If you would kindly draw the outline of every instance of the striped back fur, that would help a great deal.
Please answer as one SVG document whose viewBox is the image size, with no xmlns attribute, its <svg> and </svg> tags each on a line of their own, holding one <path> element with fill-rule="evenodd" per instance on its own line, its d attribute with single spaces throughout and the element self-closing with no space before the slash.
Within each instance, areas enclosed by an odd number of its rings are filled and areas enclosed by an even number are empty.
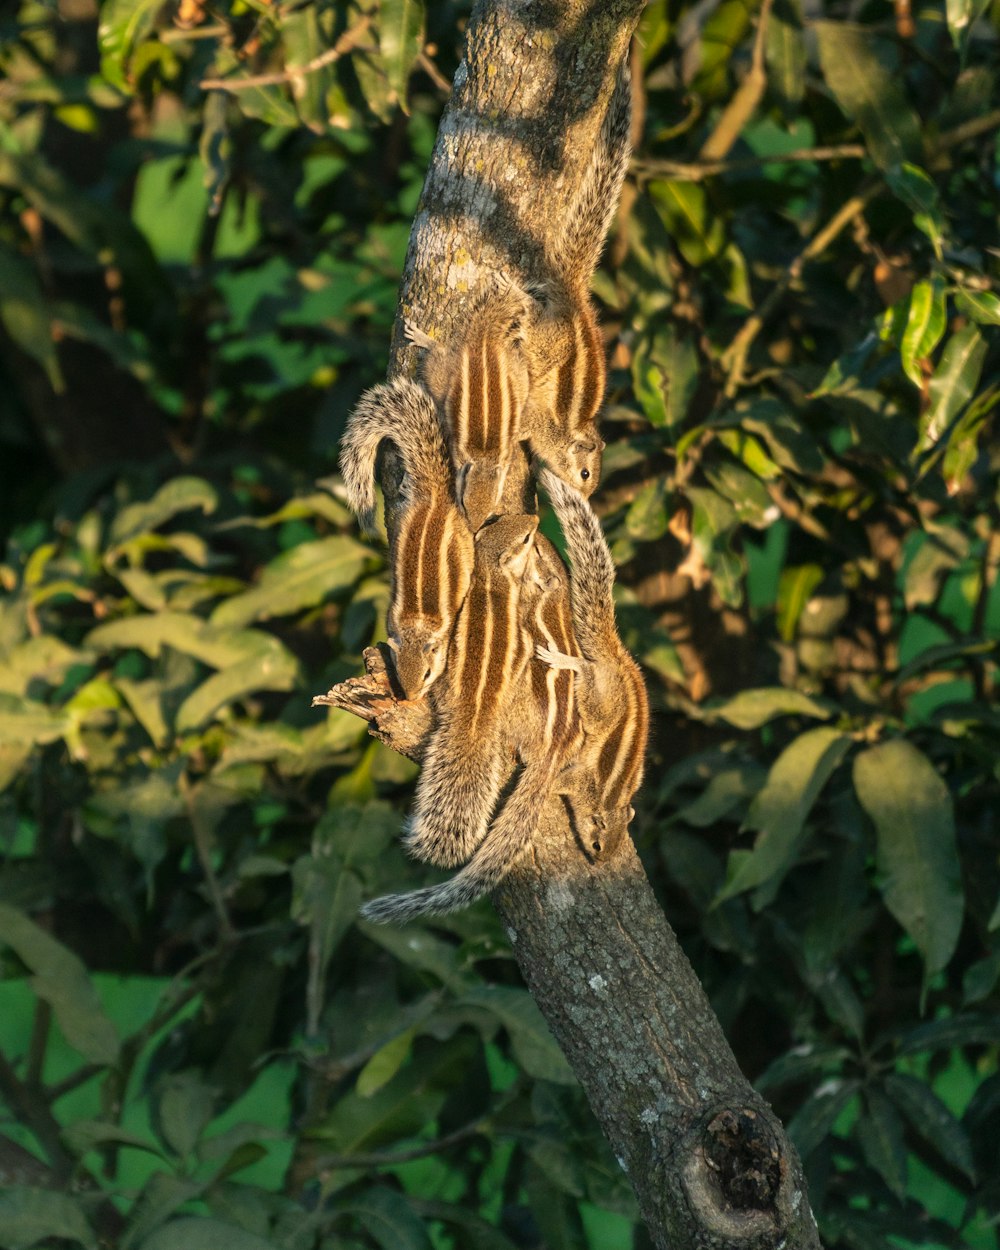
<svg viewBox="0 0 1000 1250">
<path fill-rule="evenodd" d="M 424 365 L 426 385 L 442 407 L 449 436 L 452 462 L 456 473 L 456 494 L 472 529 L 477 531 L 491 516 L 501 513 L 504 487 L 520 437 L 521 415 L 529 393 L 529 373 L 520 338 L 531 302 L 526 293 L 506 279 L 475 302 L 458 335 L 448 344 L 440 345 L 411 330 L 413 341 L 430 349 Z"/>
<path fill-rule="evenodd" d="M 502 757 L 501 734 L 504 716 L 532 654 L 532 642 L 521 619 L 520 598 L 522 581 L 532 554 L 537 516 L 505 516 L 480 531 L 475 541 L 475 563 L 472 583 L 457 621 L 444 680 L 434 694 L 438 724 L 427 749 L 417 789 L 414 816 L 404 841 L 408 849 L 416 858 L 448 867 L 468 860 L 485 835 L 496 801 L 513 765 Z"/>
<path fill-rule="evenodd" d="M 425 499 L 418 499 L 408 506 L 398 523 L 393 545 L 391 601 L 387 621 L 390 647 L 393 651 L 397 676 L 407 699 L 417 699 L 438 679 L 446 664 L 451 633 L 470 586 L 474 559 L 473 536 L 450 496 L 438 492 Z"/>
</svg>

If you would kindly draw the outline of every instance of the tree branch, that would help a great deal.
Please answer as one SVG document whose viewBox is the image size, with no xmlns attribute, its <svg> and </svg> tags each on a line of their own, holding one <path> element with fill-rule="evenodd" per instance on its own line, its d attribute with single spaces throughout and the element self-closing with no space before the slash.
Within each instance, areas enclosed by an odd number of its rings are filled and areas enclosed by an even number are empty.
<svg viewBox="0 0 1000 1250">
<path fill-rule="evenodd" d="M 819 1246 L 797 1157 L 770 1109 L 743 1078 L 700 986 L 657 904 L 630 840 L 609 861 L 595 866 L 584 855 L 563 800 L 554 794 L 546 805 L 529 860 L 510 876 L 493 899 L 525 980 L 580 1081 L 636 1193 L 655 1247 L 808 1248 Z M 501 271 L 530 284 L 545 284 L 558 233 L 582 179 L 622 59 L 642 8 L 642 0 L 561 0 L 539 7 L 510 0 L 479 0 L 470 22 L 465 59 L 457 71 L 413 229 L 398 311 L 444 342 L 465 316 L 471 300 Z M 430 727 L 426 706 L 396 700 L 384 669 L 367 653 L 365 677 L 340 685 L 316 701 L 360 714 L 379 740 L 413 758 Z M 416 371 L 417 353 L 405 341 L 397 319 L 390 375 Z M 390 530 L 398 513 L 398 473 L 390 458 L 383 482 Z M 524 509 L 527 464 L 510 498 L 511 512 Z"/>
<path fill-rule="evenodd" d="M 202 90 L 226 90 L 234 93 L 244 90 L 266 86 L 290 84 L 324 67 L 334 63 L 356 46 L 372 24 L 372 15 L 364 15 L 339 37 L 334 45 L 302 66 L 293 66 L 280 71 L 232 79 L 226 78 L 205 78 L 198 84 Z"/>
</svg>

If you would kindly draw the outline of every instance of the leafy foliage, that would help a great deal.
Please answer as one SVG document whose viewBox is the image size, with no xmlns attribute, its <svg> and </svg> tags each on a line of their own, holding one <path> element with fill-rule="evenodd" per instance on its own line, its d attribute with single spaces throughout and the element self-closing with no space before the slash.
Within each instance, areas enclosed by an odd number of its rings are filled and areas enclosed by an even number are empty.
<svg viewBox="0 0 1000 1250">
<path fill-rule="evenodd" d="M 0 1235 L 6 1245 L 303 1247 L 643 1245 L 633 1200 L 517 973 L 489 907 L 402 932 L 357 923 L 360 900 L 414 879 L 393 843 L 415 770 L 368 741 L 361 722 L 311 712 L 308 697 L 359 668 L 362 648 L 378 638 L 387 592 L 381 548 L 358 541 L 332 475 L 343 415 L 384 368 L 399 269 L 468 6 L 392 2 L 290 6 L 115 0 L 59 18 L 40 0 L 24 0 L 0 23 L 0 511 L 7 536 L 0 572 L 0 1101 Z M 638 40 L 646 113 L 626 206 L 597 287 L 613 349 L 602 508 L 623 578 L 620 618 L 660 704 L 653 763 L 635 827 L 651 873 L 746 1070 L 777 1106 L 802 1154 L 826 1245 L 997 1245 L 1000 943 L 996 664 L 1000 628 L 998 480 L 997 7 L 956 0 L 923 8 L 774 5 L 671 6 L 652 0 Z M 739 93 L 757 48 L 766 81 L 758 98 Z"/>
</svg>

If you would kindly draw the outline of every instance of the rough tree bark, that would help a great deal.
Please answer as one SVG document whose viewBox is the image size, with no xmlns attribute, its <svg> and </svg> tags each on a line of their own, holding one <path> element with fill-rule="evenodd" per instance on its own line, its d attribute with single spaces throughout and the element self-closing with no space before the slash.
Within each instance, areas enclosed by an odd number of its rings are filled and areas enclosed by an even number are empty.
<svg viewBox="0 0 1000 1250">
<path fill-rule="evenodd" d="M 507 880 L 494 899 L 526 982 L 571 1064 L 632 1185 L 657 1248 L 806 1248 L 820 1245 L 798 1159 L 771 1109 L 743 1077 L 706 998 L 657 903 L 630 841 L 610 863 L 591 866 L 576 842 L 563 804 L 555 797 L 546 811 L 532 858 Z M 414 227 L 400 297 L 400 312 L 443 337 L 462 318 L 470 300 L 498 268 L 532 282 L 544 280 L 548 247 L 576 190 L 644 0 L 481 0 L 470 22 L 467 47 L 441 127 Z M 402 753 L 418 758 L 429 715 L 422 705 L 395 702 L 377 651 L 367 654 L 369 673 L 316 701 L 344 707 L 370 720 L 372 732 Z M 415 371 L 416 361 L 397 324 L 391 373 Z M 385 478 L 391 525 L 394 475 L 390 457 Z M 514 493 L 526 489 L 527 465 Z"/>
</svg>

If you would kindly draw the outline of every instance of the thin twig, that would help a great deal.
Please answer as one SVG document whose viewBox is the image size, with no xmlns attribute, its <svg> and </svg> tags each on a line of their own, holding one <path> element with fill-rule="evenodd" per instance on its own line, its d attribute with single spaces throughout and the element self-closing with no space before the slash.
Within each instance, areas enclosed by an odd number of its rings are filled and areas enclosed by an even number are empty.
<svg viewBox="0 0 1000 1250">
<path fill-rule="evenodd" d="M 723 112 L 715 128 L 700 150 L 699 157 L 702 161 L 720 160 L 727 155 L 752 117 L 766 89 L 767 79 L 765 67 L 765 42 L 768 23 L 773 0 L 763 0 L 752 55 L 750 71 Z"/>
<path fill-rule="evenodd" d="M 336 61 L 355 47 L 371 25 L 373 18 L 369 15 L 364 15 L 351 27 L 342 34 L 333 46 L 306 64 L 289 68 L 283 71 L 232 79 L 211 78 L 202 80 L 199 85 L 204 90 L 214 89 L 235 92 L 259 87 L 292 83 Z"/>
<path fill-rule="evenodd" d="M 423 49 L 418 56 L 418 63 L 437 88 L 446 94 L 450 94 L 452 89 L 452 83 L 445 78 L 427 52 Z"/>
<path fill-rule="evenodd" d="M 755 169 L 765 165 L 831 161 L 842 159 L 860 159 L 867 155 L 867 150 L 863 144 L 842 144 L 811 148 L 796 149 L 788 152 L 768 154 L 725 160 L 686 162 L 666 160 L 633 161 L 632 170 L 643 182 L 653 178 L 675 178 L 680 180 L 696 182 L 723 173 Z"/>
</svg>

